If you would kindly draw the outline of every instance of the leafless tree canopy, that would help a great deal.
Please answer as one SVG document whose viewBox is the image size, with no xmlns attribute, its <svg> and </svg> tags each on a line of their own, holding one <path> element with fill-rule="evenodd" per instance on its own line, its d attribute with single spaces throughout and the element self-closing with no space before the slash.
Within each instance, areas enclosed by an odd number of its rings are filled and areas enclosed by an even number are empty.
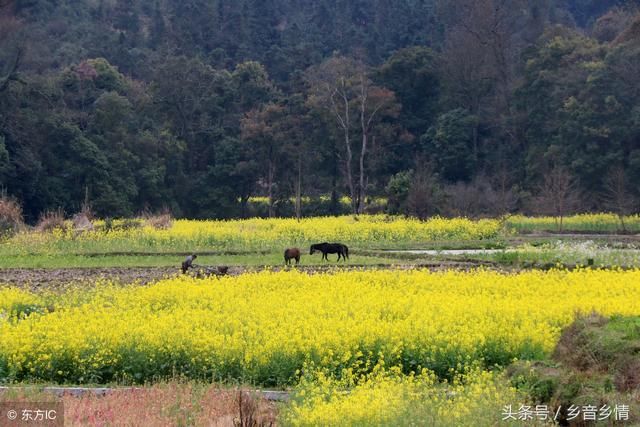
<svg viewBox="0 0 640 427">
<path fill-rule="evenodd" d="M 535 208 L 539 213 L 553 215 L 558 220 L 559 231 L 563 231 L 563 220 L 566 215 L 571 213 L 578 208 L 581 198 L 577 181 L 573 175 L 565 168 L 561 166 L 555 166 L 548 171 L 544 178 L 544 181 L 539 190 L 538 196 L 534 199 L 536 204 Z"/>
<path fill-rule="evenodd" d="M 407 200 L 407 212 L 411 215 L 421 219 L 425 219 L 440 212 L 439 208 L 443 205 L 444 195 L 441 188 L 432 166 L 428 163 L 419 159 L 417 162 L 417 167 L 410 185 Z"/>
<path fill-rule="evenodd" d="M 481 216 L 501 216 L 516 210 L 519 199 L 517 192 L 510 182 L 509 178 L 503 175 L 497 174 L 493 179 L 483 176 L 477 177 L 469 183 L 461 182 L 446 186 L 445 191 L 447 199 L 446 204 L 448 208 L 448 214 L 455 216 L 464 216 L 468 217 Z"/>
<path fill-rule="evenodd" d="M 617 214 L 620 219 L 623 231 L 627 231 L 624 217 L 634 212 L 639 202 L 632 192 L 632 188 L 626 170 L 622 167 L 618 166 L 611 169 L 605 179 L 605 192 L 603 196 L 604 206 Z"/>
<path fill-rule="evenodd" d="M 334 118 L 342 135 L 345 156 L 343 160 L 347 185 L 350 192 L 354 214 L 363 214 L 366 195 L 366 167 L 365 160 L 369 150 L 373 128 L 383 116 L 397 116 L 399 109 L 393 92 L 385 88 L 377 86 L 372 82 L 369 69 L 362 62 L 343 57 L 334 57 L 307 71 L 307 80 L 312 88 L 308 103 L 315 108 L 329 112 Z M 354 176 L 353 161 L 358 152 L 357 181 Z M 355 148 L 354 137 L 360 135 L 360 144 Z"/>
</svg>

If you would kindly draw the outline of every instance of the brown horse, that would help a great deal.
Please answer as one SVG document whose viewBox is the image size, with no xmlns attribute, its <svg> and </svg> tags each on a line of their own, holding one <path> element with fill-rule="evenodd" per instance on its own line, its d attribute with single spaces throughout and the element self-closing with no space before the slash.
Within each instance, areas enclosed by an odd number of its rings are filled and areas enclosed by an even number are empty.
<svg viewBox="0 0 640 427">
<path fill-rule="evenodd" d="M 298 265 L 300 261 L 301 252 L 299 248 L 289 248 L 285 250 L 284 254 L 285 264 L 287 265 L 291 265 L 291 260 L 295 258 L 296 264 L 297 265 Z"/>
</svg>

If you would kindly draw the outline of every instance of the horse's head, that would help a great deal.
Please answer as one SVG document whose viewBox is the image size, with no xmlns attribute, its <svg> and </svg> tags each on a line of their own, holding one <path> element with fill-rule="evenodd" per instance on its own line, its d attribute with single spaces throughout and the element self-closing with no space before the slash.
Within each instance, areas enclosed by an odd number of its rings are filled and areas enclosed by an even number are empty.
<svg viewBox="0 0 640 427">
<path fill-rule="evenodd" d="M 310 255 L 313 255 L 314 254 L 316 250 L 315 245 L 312 245 L 310 248 Z"/>
</svg>

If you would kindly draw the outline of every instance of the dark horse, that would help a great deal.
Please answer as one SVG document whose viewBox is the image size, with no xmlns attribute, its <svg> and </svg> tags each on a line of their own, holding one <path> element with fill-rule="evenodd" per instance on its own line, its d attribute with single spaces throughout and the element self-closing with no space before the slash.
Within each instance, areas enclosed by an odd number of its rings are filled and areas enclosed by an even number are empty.
<svg viewBox="0 0 640 427">
<path fill-rule="evenodd" d="M 295 259 L 297 265 L 299 264 L 300 260 L 301 253 L 300 249 L 296 248 L 289 248 L 285 250 L 284 254 L 285 264 L 290 266 L 292 258 L 293 259 Z"/>
<path fill-rule="evenodd" d="M 320 251 L 323 255 L 322 259 L 328 261 L 327 254 L 338 254 L 338 258 L 337 261 L 340 261 L 341 257 L 346 261 L 349 257 L 349 251 L 347 246 L 343 244 L 337 243 L 328 243 L 324 243 L 311 245 L 310 254 L 313 255 L 316 251 Z"/>
</svg>

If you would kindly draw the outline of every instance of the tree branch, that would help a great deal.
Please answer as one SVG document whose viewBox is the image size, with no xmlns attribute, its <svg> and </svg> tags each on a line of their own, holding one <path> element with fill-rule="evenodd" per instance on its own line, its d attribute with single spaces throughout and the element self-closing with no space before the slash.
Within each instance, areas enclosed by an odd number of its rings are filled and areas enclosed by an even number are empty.
<svg viewBox="0 0 640 427">
<path fill-rule="evenodd" d="M 0 80 L 0 92 L 3 92 L 8 86 L 11 81 L 14 81 L 24 83 L 19 77 L 17 71 L 20 65 L 22 59 L 23 53 L 23 49 L 19 47 L 15 59 L 12 65 L 10 70 L 6 76 Z"/>
</svg>

